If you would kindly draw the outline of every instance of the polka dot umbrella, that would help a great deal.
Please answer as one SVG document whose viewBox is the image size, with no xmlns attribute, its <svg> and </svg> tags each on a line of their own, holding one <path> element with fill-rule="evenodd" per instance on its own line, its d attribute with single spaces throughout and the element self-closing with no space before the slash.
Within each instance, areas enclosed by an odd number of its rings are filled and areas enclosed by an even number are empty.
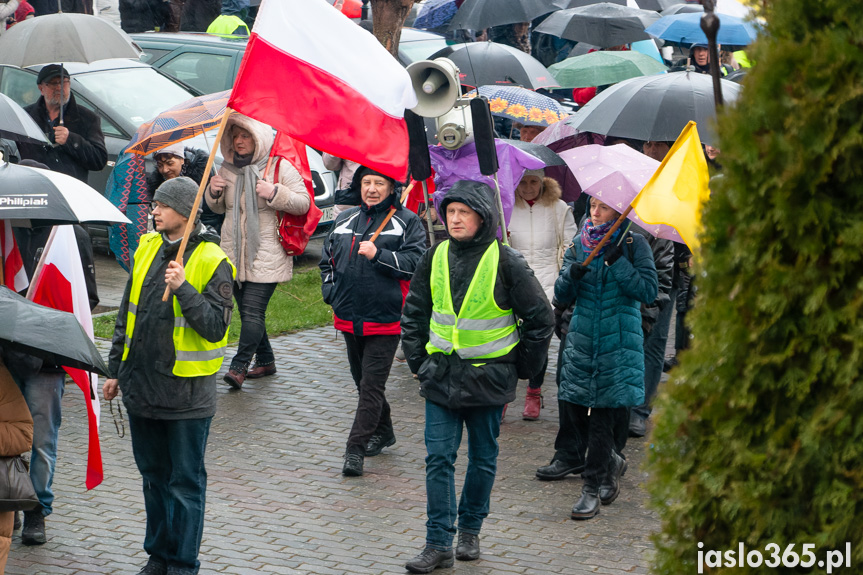
<svg viewBox="0 0 863 575">
<path fill-rule="evenodd" d="M 554 99 L 524 88 L 509 86 L 481 86 L 465 95 L 469 98 L 483 96 L 488 99 L 492 115 L 506 118 L 522 124 L 547 127 L 569 116 L 570 112 Z"/>
</svg>

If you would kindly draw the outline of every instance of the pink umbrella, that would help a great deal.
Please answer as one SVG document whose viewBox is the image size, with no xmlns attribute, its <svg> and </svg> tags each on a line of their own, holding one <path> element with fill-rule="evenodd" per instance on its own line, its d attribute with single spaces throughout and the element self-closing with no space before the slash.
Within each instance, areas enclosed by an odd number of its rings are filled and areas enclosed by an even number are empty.
<svg viewBox="0 0 863 575">
<path fill-rule="evenodd" d="M 558 153 L 574 148 L 591 144 L 603 144 L 606 136 L 585 132 L 580 132 L 564 121 L 555 122 L 534 138 L 533 143 L 541 144 Z M 567 202 L 576 201 L 582 192 L 581 187 L 568 168 L 564 166 L 552 166 L 545 169 L 546 176 L 553 178 L 562 186 L 562 199 Z"/>
<path fill-rule="evenodd" d="M 587 145 L 558 153 L 575 176 L 583 192 L 600 200 L 620 213 L 624 212 L 631 202 L 648 182 L 661 163 L 623 144 L 618 144 L 613 146 Z M 672 226 L 647 224 L 641 221 L 635 212 L 631 211 L 627 217 L 653 236 L 681 243 L 685 243 L 676 230 Z"/>
</svg>

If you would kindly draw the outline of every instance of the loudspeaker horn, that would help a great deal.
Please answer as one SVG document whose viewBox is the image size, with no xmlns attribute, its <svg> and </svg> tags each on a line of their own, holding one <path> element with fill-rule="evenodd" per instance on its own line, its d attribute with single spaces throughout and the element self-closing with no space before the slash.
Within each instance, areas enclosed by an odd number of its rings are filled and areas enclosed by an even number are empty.
<svg viewBox="0 0 863 575">
<path fill-rule="evenodd" d="M 446 58 L 438 58 L 434 60 L 426 60 L 414 62 L 407 67 L 419 104 L 410 109 L 419 116 L 436 118 L 443 115 L 451 109 L 461 94 L 458 67 L 450 60 Z"/>
</svg>

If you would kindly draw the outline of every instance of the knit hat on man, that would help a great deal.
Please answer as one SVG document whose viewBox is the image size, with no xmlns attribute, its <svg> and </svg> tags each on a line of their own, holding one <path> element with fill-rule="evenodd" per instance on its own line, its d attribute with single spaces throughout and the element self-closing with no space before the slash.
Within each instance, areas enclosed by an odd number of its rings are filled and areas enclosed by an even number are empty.
<svg viewBox="0 0 863 575">
<path fill-rule="evenodd" d="M 161 203 L 173 209 L 184 217 L 189 218 L 195 201 L 198 190 L 198 185 L 190 178 L 183 176 L 164 181 L 157 189 L 154 195 L 153 200 Z"/>
</svg>

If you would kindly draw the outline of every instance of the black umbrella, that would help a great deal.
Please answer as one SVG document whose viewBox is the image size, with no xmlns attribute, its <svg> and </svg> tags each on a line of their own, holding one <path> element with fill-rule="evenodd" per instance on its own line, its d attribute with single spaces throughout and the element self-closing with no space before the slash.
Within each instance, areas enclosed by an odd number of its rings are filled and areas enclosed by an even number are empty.
<svg viewBox="0 0 863 575">
<path fill-rule="evenodd" d="M 97 191 L 85 183 L 65 174 L 42 169 L 26 167 L 8 163 L 0 163 L 0 220 L 24 220 L 37 221 L 42 225 L 50 225 L 79 222 L 100 223 L 132 223 L 116 207 Z"/>
<path fill-rule="evenodd" d="M 506 140 L 507 143 L 528 153 L 543 161 L 547 167 L 566 165 L 565 161 L 555 152 L 546 146 L 541 144 L 537 144 L 516 140 Z"/>
<path fill-rule="evenodd" d="M 449 30 L 465 29 L 480 30 L 493 26 L 531 21 L 535 18 L 559 9 L 565 4 L 567 0 L 465 0 L 450 23 Z"/>
<path fill-rule="evenodd" d="M 92 371 L 107 376 L 108 370 L 98 350 L 73 314 L 53 309 L 34 303 L 19 295 L 4 286 L 0 286 L 0 346 L 29 354 L 40 358 L 49 364 Z"/>
<path fill-rule="evenodd" d="M 536 28 L 536 32 L 548 34 L 579 42 L 583 42 L 605 48 L 611 47 L 652 38 L 643 30 L 661 17 L 654 11 L 637 9 L 604 2 L 577 8 L 561 10 L 550 15 L 541 25 Z"/>
<path fill-rule="evenodd" d="M 712 76 L 690 72 L 675 72 L 625 80 L 610 87 L 600 93 L 565 122 L 577 130 L 613 136 L 648 141 L 675 141 L 689 121 L 696 121 L 701 141 L 715 146 L 717 142 L 713 126 L 716 116 Z M 721 79 L 722 91 L 726 104 L 736 100 L 741 90 L 741 85 Z"/>
<path fill-rule="evenodd" d="M 661 16 L 665 16 L 686 13 L 704 12 L 702 4 L 689 4 L 677 3 L 662 10 Z"/>
<path fill-rule="evenodd" d="M 651 10 L 659 12 L 667 9 L 680 3 L 679 0 L 635 0 L 638 7 L 645 10 Z"/>
<path fill-rule="evenodd" d="M 452 60 L 460 70 L 460 83 L 475 87 L 483 85 L 516 85 L 532 89 L 548 87 L 559 87 L 552 74 L 537 60 L 528 54 L 506 45 L 493 42 L 479 42 L 448 46 L 430 56 L 431 60 L 442 57 Z"/>
<path fill-rule="evenodd" d="M 23 143 L 51 145 L 44 134 L 26 111 L 10 98 L 4 94 L 0 94 L 0 137 Z"/>
</svg>

